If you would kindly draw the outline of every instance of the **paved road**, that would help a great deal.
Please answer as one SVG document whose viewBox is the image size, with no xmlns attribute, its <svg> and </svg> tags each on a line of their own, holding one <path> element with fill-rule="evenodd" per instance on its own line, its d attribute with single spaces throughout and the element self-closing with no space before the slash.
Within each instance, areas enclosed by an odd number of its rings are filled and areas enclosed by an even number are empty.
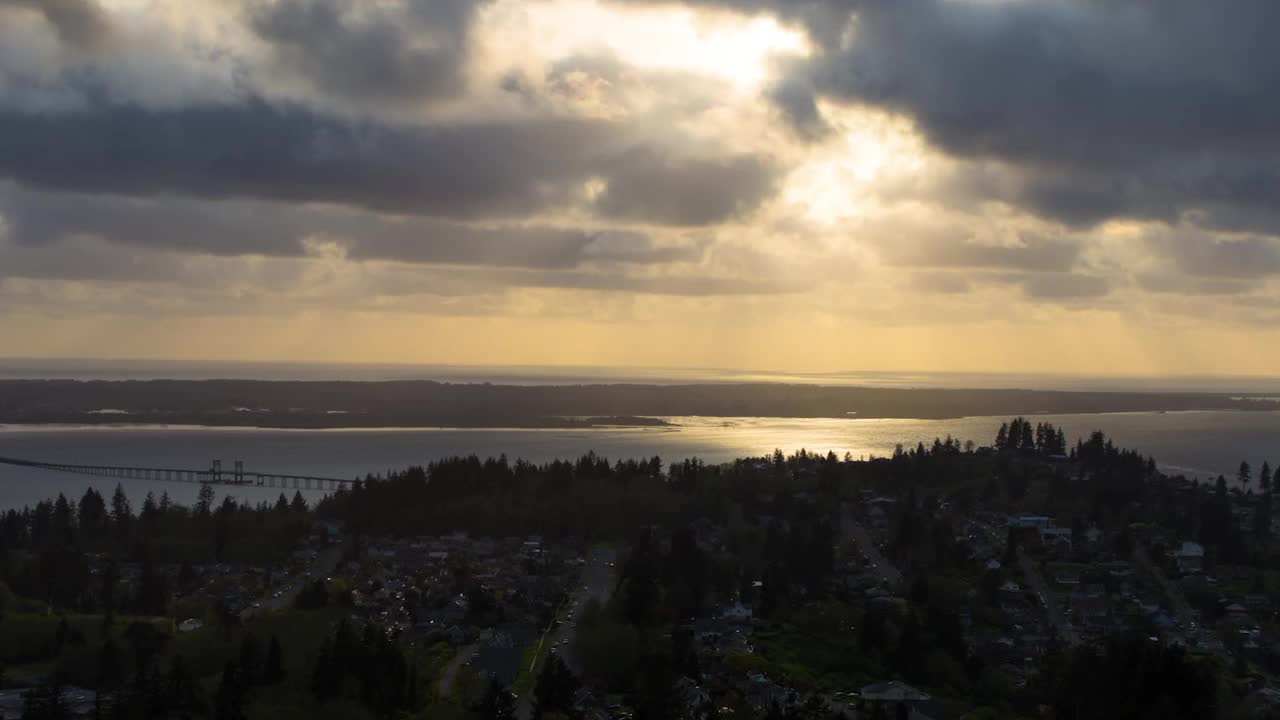
<svg viewBox="0 0 1280 720">
<path fill-rule="evenodd" d="M 549 643 L 575 674 L 580 674 L 580 666 L 572 651 L 577 620 L 583 607 L 588 600 L 595 599 L 604 604 L 608 601 L 616 583 L 617 571 L 615 549 L 604 547 L 599 547 L 592 550 L 586 561 L 581 585 L 572 593 L 569 608 L 573 611 L 574 619 L 557 626 L 553 625 L 549 632 L 544 632 L 538 642 Z M 527 693 L 517 703 L 517 719 L 526 720 L 533 717 L 532 693 Z"/>
<path fill-rule="evenodd" d="M 903 582 L 903 574 L 885 558 L 868 533 L 854 518 L 850 510 L 846 506 L 843 512 L 841 525 L 846 541 L 852 540 L 856 542 L 869 562 L 874 565 L 874 570 L 888 586 L 897 586 Z"/>
<path fill-rule="evenodd" d="M 342 546 L 336 544 L 330 546 L 319 552 L 316 559 L 309 568 L 311 576 L 297 578 L 286 588 L 282 591 L 279 597 L 264 597 L 259 601 L 260 607 L 250 607 L 241 612 L 241 618 L 247 620 L 260 613 L 292 606 L 297 596 L 308 584 L 317 579 L 323 579 L 332 574 L 342 556 Z"/>
<path fill-rule="evenodd" d="M 1193 610 L 1178 586 L 1168 580 L 1160 568 L 1155 565 L 1143 548 L 1139 547 L 1134 550 L 1133 557 L 1137 564 L 1156 581 L 1169 601 L 1180 622 L 1185 625 L 1194 624 L 1195 618 Z"/>
<path fill-rule="evenodd" d="M 1059 638 L 1069 646 L 1078 646 L 1081 642 L 1080 635 L 1058 607 L 1054 597 L 1035 562 L 1021 548 L 1017 548 L 1017 555 L 1023 574 L 1030 589 L 1040 597 L 1050 621 L 1057 630 Z"/>
<path fill-rule="evenodd" d="M 441 698 L 447 698 L 451 693 L 458 672 L 464 665 L 476 656 L 480 647 L 479 643 L 475 643 L 462 647 L 454 657 L 446 666 L 437 682 L 437 688 Z"/>
<path fill-rule="evenodd" d="M 598 600 L 602 605 L 608 602 L 616 581 L 616 552 L 610 548 L 596 548 L 588 557 L 584 570 L 583 584 L 579 587 L 569 605 L 574 614 L 574 619 L 556 627 L 549 638 L 570 669 L 576 674 L 580 674 L 580 668 L 572 650 L 573 638 L 576 632 L 576 623 L 582 609 L 588 600 L 593 599 Z"/>
</svg>

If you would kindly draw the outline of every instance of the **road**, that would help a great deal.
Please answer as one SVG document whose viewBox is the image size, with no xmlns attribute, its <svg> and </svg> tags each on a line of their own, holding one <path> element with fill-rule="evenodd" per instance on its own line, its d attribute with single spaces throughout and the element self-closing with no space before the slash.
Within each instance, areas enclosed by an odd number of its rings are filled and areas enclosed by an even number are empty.
<svg viewBox="0 0 1280 720">
<path fill-rule="evenodd" d="M 1193 626 L 1195 622 L 1194 612 L 1180 589 L 1167 578 L 1158 566 L 1154 564 L 1144 549 L 1140 547 L 1134 550 L 1133 556 L 1136 563 L 1149 575 L 1155 580 L 1169 601 L 1180 623 L 1186 626 Z"/>
<path fill-rule="evenodd" d="M 577 619 L 581 610 L 588 600 L 594 599 L 603 604 L 607 603 L 616 582 L 616 552 L 610 548 L 597 548 L 591 552 L 584 568 L 583 584 L 575 594 L 570 606 L 574 614 L 574 619 L 557 626 L 551 634 L 550 640 L 570 669 L 576 674 L 580 674 L 580 668 L 572 650 L 572 642 L 576 629 Z"/>
<path fill-rule="evenodd" d="M 246 608 L 241 614 L 242 620 L 247 620 L 260 613 L 283 608 L 291 607 L 299 593 L 311 582 L 316 579 L 323 579 L 331 575 L 342 556 L 342 546 L 336 544 L 330 546 L 319 552 L 316 559 L 309 568 L 310 577 L 297 578 L 276 597 L 268 596 L 258 601 L 259 606 Z"/>
<path fill-rule="evenodd" d="M 578 617 L 582 608 L 589 599 L 597 599 L 602 605 L 608 602 L 616 582 L 617 573 L 616 562 L 616 551 L 607 547 L 597 547 L 590 552 L 584 567 L 581 587 L 577 588 L 568 604 L 574 616 L 572 620 L 567 620 L 558 626 L 553 623 L 552 627 L 539 638 L 539 652 L 535 654 L 535 659 L 541 656 L 542 644 L 550 642 L 553 650 L 558 653 L 572 672 L 579 675 L 581 668 L 572 651 L 573 641 Z M 533 717 L 533 704 L 532 691 L 518 699 L 516 717 L 525 720 Z"/>
<path fill-rule="evenodd" d="M 846 541 L 852 540 L 858 544 L 864 555 L 872 565 L 874 570 L 886 584 L 892 587 L 900 585 L 903 580 L 903 574 L 885 558 L 868 533 L 854 518 L 850 510 L 845 506 L 843 513 L 841 525 Z"/>
<path fill-rule="evenodd" d="M 437 683 L 438 692 L 442 698 L 447 698 L 450 694 L 457 675 L 460 669 L 474 658 L 478 652 L 480 647 L 479 643 L 474 643 L 461 648 L 451 661 L 445 667 Z"/>
<path fill-rule="evenodd" d="M 1035 562 L 1021 548 L 1017 548 L 1017 555 L 1024 577 L 1029 587 L 1042 601 L 1051 624 L 1056 628 L 1059 638 L 1069 646 L 1078 646 L 1081 642 L 1080 635 L 1058 607 L 1054 597 Z"/>
</svg>

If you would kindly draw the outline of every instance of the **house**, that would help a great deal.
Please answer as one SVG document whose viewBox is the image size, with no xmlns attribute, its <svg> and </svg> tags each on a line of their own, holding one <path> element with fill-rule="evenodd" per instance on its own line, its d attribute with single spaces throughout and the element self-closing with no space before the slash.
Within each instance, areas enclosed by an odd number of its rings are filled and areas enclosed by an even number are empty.
<svg viewBox="0 0 1280 720">
<path fill-rule="evenodd" d="M 676 697 L 683 708 L 685 717 L 696 717 L 705 715 L 705 710 L 711 703 L 711 694 L 688 677 L 682 677 L 677 680 L 674 689 Z"/>
<path fill-rule="evenodd" d="M 1023 593 L 1019 584 L 1011 580 L 1006 580 L 999 588 L 999 598 L 1002 603 L 1016 603 L 1021 601 Z"/>
<path fill-rule="evenodd" d="M 1072 555 L 1073 551 L 1073 547 L 1070 535 L 1045 535 L 1041 537 L 1047 540 L 1046 544 L 1049 551 L 1053 556 L 1061 560 L 1068 560 Z"/>
<path fill-rule="evenodd" d="M 868 512 L 868 516 L 871 526 L 878 529 L 885 529 L 888 525 L 888 514 L 884 509 L 879 506 L 873 506 Z"/>
<path fill-rule="evenodd" d="M 1052 526 L 1052 519 L 1046 516 L 1028 515 L 1021 515 L 1019 516 L 1010 516 L 1008 521 L 1009 527 L 1017 529 L 1033 529 L 1041 531 Z"/>
<path fill-rule="evenodd" d="M 1081 577 L 1078 571 L 1068 568 L 1062 568 L 1055 572 L 1054 577 L 1055 583 L 1062 586 L 1074 587 L 1080 585 L 1081 581 Z"/>
<path fill-rule="evenodd" d="M 912 720 L 931 720 L 931 718 L 940 717 L 936 711 L 931 711 L 931 697 L 922 691 L 899 681 L 866 685 L 860 692 L 862 699 L 869 707 L 881 707 L 889 717 L 900 717 L 900 709 L 906 709 L 906 716 Z"/>
<path fill-rule="evenodd" d="M 1071 610 L 1076 619 L 1089 628 L 1100 629 L 1105 625 L 1108 617 L 1108 609 L 1106 596 L 1103 592 L 1078 591 L 1071 594 L 1070 600 Z"/>
<path fill-rule="evenodd" d="M 473 661 L 474 668 L 484 677 L 495 679 L 505 687 L 513 684 L 519 672 L 525 648 L 538 636 L 537 630 L 529 625 L 509 624 L 497 628 L 479 648 Z"/>
<path fill-rule="evenodd" d="M 909 703 L 926 701 L 931 698 L 928 694 L 902 682 L 896 681 L 891 681 L 886 683 L 877 683 L 863 687 L 860 692 L 862 699 L 867 702 L 904 702 Z"/>
<path fill-rule="evenodd" d="M 750 622 L 752 618 L 752 608 L 739 602 L 722 609 L 721 618 L 733 622 Z"/>
<path fill-rule="evenodd" d="M 1200 544 L 1186 540 L 1174 554 L 1174 558 L 1181 573 L 1186 574 L 1198 573 L 1203 571 L 1204 549 Z"/>
</svg>

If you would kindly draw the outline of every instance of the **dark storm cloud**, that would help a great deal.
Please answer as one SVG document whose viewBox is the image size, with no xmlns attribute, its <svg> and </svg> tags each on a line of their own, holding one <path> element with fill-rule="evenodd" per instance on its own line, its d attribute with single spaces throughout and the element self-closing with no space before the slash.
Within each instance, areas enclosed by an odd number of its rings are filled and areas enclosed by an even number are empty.
<svg viewBox="0 0 1280 720">
<path fill-rule="evenodd" d="M 1081 250 L 1080 243 L 1064 240 L 1043 240 L 1029 237 L 1017 245 L 981 244 L 953 238 L 937 237 L 903 238 L 897 237 L 877 242 L 881 258 L 893 265 L 915 267 L 950 268 L 978 268 L 1054 272 L 1065 272 L 1075 265 Z"/>
<path fill-rule="evenodd" d="M 6 7 L 24 9 L 41 13 L 54 28 L 64 43 L 82 49 L 91 49 L 100 45 L 110 36 L 110 26 L 107 16 L 95 0 L 0 0 L 0 12 Z"/>
<path fill-rule="evenodd" d="M 564 199 L 565 184 L 581 178 L 589 167 L 590 155 L 608 146 L 608 128 L 587 122 L 563 121 L 514 125 L 497 122 L 422 128 L 350 123 L 300 109 L 281 109 L 260 103 L 243 107 L 205 106 L 157 112 L 128 106 L 97 106 L 90 110 L 53 114 L 0 111 L 0 173 L 25 184 L 71 190 L 139 195 L 159 193 L 342 203 L 389 211 L 433 213 L 454 216 L 527 213 Z"/>
<path fill-rule="evenodd" d="M 203 106 L 157 111 L 118 105 L 95 105 L 87 110 L 47 114 L 0 108 L 0 175 L 34 187 L 143 196 L 157 194 L 343 204 L 381 211 L 463 218 L 523 217 L 570 204 L 587 179 L 601 178 L 609 188 L 597 204 L 605 215 L 648 223 L 699 224 L 725 219 L 760 204 L 778 170 L 757 156 L 673 160 L 667 151 L 630 137 L 633 129 L 609 121 L 556 117 L 415 126 L 346 121 L 298 108 L 280 108 L 260 102 L 243 106 Z"/>
<path fill-rule="evenodd" d="M 691 261 L 701 256 L 700 246 L 663 244 L 643 233 L 530 225 L 476 225 L 412 216 L 392 217 L 342 208 L 239 201 L 202 201 L 171 197 L 146 200 L 98 195 L 11 190 L 0 194 L 0 211 L 5 219 L 10 244 L 22 248 L 55 250 L 78 238 L 96 238 L 115 245 L 225 256 L 254 255 L 297 257 L 316 251 L 315 243 L 330 243 L 352 259 L 556 270 L 576 269 L 589 263 L 642 266 Z M 56 261 L 79 264 L 76 255 L 59 254 Z M 50 264 L 40 265 L 43 275 L 56 272 Z M 80 268 L 71 271 L 75 277 L 94 268 Z"/>
<path fill-rule="evenodd" d="M 483 0 L 407 0 L 392 4 L 347 0 L 263 0 L 250 6 L 250 25 L 259 36 L 270 45 L 279 64 L 307 80 L 316 88 L 340 98 L 369 101 L 415 101 L 457 95 L 464 87 L 464 71 L 474 17 Z"/>
<path fill-rule="evenodd" d="M 901 112 L 911 117 L 934 145 L 955 156 L 1000 160 L 1031 171 L 1022 201 L 1038 212 L 1077 222 L 1120 216 L 1160 217 L 1178 213 L 1201 202 L 1246 206 L 1274 202 L 1280 178 L 1274 169 L 1280 146 L 1280 94 L 1273 92 L 1280 75 L 1280 44 L 1273 42 L 1272 31 L 1280 22 L 1280 4 L 1259 0 L 1141 2 L 1061 1 L 976 2 L 944 0 L 901 0 L 859 4 L 853 41 L 843 51 L 822 56 L 803 72 L 824 95 Z"/>
</svg>

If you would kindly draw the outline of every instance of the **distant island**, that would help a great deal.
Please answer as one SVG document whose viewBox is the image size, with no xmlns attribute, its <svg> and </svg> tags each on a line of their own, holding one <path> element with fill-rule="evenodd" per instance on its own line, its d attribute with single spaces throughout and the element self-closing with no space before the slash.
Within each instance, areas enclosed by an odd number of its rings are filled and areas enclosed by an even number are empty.
<svg viewBox="0 0 1280 720">
<path fill-rule="evenodd" d="M 73 380 L 0 380 L 0 424 L 172 424 L 290 428 L 407 427 L 493 427 L 560 428 L 615 426 L 663 426 L 667 417 L 903 418 L 926 419 L 1003 415 L 1218 410 L 1280 411 L 1280 401 L 1216 393 L 1079 392 L 1014 389 L 909 389 L 755 383 L 667 385 L 617 384 L 542 386 L 443 383 L 430 381 L 351 382 L 304 382 L 224 380 L 77 381 Z"/>
</svg>

